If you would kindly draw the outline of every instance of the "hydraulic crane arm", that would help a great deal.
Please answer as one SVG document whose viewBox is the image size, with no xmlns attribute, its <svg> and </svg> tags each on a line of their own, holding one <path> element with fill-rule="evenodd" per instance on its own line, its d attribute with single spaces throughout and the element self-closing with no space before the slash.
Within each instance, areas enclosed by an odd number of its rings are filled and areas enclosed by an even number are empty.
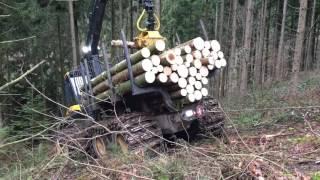
<svg viewBox="0 0 320 180">
<path fill-rule="evenodd" d="M 93 55 L 97 55 L 98 53 L 98 47 L 103 21 L 107 0 L 92 0 L 91 3 L 92 10 L 91 11 L 89 15 L 89 30 L 87 36 L 86 43 L 86 47 L 90 47 L 91 49 L 91 54 Z"/>
</svg>

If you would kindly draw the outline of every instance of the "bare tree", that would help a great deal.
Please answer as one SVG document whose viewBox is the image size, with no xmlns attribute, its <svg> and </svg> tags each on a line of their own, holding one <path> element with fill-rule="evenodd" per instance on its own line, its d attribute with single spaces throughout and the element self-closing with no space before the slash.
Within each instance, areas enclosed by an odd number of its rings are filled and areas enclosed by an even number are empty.
<svg viewBox="0 0 320 180">
<path fill-rule="evenodd" d="M 294 55 L 292 70 L 292 74 L 293 73 L 291 81 L 292 81 L 292 94 L 294 94 L 297 92 L 298 80 L 298 74 L 300 70 L 300 66 L 302 59 L 302 53 L 304 40 L 305 28 L 306 19 L 307 5 L 308 1 L 304 0 L 300 0 L 299 17 L 298 23 L 296 40 L 295 44 Z"/>
<path fill-rule="evenodd" d="M 266 20 L 267 6 L 268 0 L 264 0 L 266 1 L 262 1 L 261 11 L 260 18 L 260 24 L 258 28 L 259 31 L 258 36 L 257 48 L 256 53 L 254 71 L 254 77 L 255 83 L 256 85 L 260 85 L 262 81 L 261 74 L 262 76 L 262 66 L 263 52 L 264 42 L 265 28 Z"/>
<path fill-rule="evenodd" d="M 237 28 L 236 24 L 237 16 L 237 11 L 238 1 L 233 1 L 232 12 L 232 33 L 231 50 L 230 59 L 231 61 L 230 66 L 229 68 L 231 72 L 229 77 L 230 87 L 230 91 L 228 92 L 234 93 L 237 87 L 237 67 L 236 67 L 237 65 L 235 53 L 236 53 L 236 32 Z"/>
<path fill-rule="evenodd" d="M 77 50 L 76 43 L 75 26 L 74 16 L 73 5 L 73 1 L 68 1 L 69 20 L 70 22 L 70 30 L 71 36 L 72 48 L 73 66 L 74 67 L 76 67 L 78 65 L 77 60 Z"/>
<path fill-rule="evenodd" d="M 284 44 L 283 46 L 284 40 L 285 22 L 286 21 L 287 3 L 288 0 L 284 0 L 283 9 L 282 21 L 281 26 L 281 30 L 279 46 L 277 57 L 276 65 L 275 70 L 276 70 L 275 74 L 275 78 L 277 81 L 281 80 L 282 76 L 281 71 L 281 66 L 283 59 L 283 50 Z"/>
<path fill-rule="evenodd" d="M 2 105 L 0 102 L 0 128 L 4 127 L 3 126 L 3 121 L 4 123 L 3 118 L 2 109 Z M 0 141 L 1 143 L 1 138 Z"/>
<path fill-rule="evenodd" d="M 316 4 L 316 0 L 313 0 L 312 10 L 311 15 L 310 29 L 309 34 L 307 41 L 307 47 L 306 51 L 307 55 L 306 60 L 306 65 L 305 69 L 307 70 L 311 68 L 312 61 L 314 57 L 313 50 L 314 46 L 314 42 L 315 36 L 314 38 L 314 33 L 315 23 L 314 25 L 315 18 Z"/>
<path fill-rule="evenodd" d="M 246 13 L 245 35 L 244 40 L 244 48 L 246 52 L 244 60 L 242 60 L 241 64 L 241 68 L 240 87 L 240 93 L 242 96 L 246 95 L 247 91 L 248 72 L 248 64 L 247 64 L 250 60 L 250 50 L 251 46 L 252 30 L 252 12 L 253 4 L 252 0 L 247 0 Z"/>
</svg>

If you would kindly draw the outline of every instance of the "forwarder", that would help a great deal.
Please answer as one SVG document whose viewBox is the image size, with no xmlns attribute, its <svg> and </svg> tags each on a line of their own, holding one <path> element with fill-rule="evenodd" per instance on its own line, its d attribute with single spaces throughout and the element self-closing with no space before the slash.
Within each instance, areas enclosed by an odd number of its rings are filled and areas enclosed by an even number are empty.
<svg viewBox="0 0 320 180">
<path fill-rule="evenodd" d="M 90 16 L 89 29 L 85 46 L 82 50 L 84 54 L 79 67 L 67 73 L 65 77 L 65 91 L 67 104 L 70 108 L 67 113 L 66 121 L 57 132 L 55 139 L 58 148 L 64 147 L 69 150 L 78 150 L 89 153 L 98 158 L 106 156 L 111 148 L 115 147 L 123 153 L 134 152 L 144 152 L 148 150 L 159 150 L 167 140 L 174 140 L 180 137 L 188 137 L 188 139 L 196 139 L 198 134 L 210 133 L 216 135 L 221 135 L 224 120 L 224 116 L 216 100 L 208 97 L 208 91 L 205 86 L 208 82 L 208 78 L 213 72 L 226 65 L 226 61 L 217 41 L 205 41 L 199 37 L 170 49 L 166 49 L 166 39 L 159 34 L 160 24 L 159 18 L 155 15 L 153 5 L 151 0 L 140 1 L 144 8 L 137 22 L 137 27 L 140 33 L 133 41 L 127 41 L 125 34 L 121 31 L 121 40 L 113 40 L 111 45 L 123 48 L 124 60 L 111 63 L 107 54 L 105 45 L 100 42 L 101 50 L 98 48 L 103 19 L 107 0 L 93 0 L 91 5 L 92 9 Z M 145 27 L 141 27 L 141 20 L 144 20 Z M 129 55 L 129 51 L 135 52 Z"/>
</svg>

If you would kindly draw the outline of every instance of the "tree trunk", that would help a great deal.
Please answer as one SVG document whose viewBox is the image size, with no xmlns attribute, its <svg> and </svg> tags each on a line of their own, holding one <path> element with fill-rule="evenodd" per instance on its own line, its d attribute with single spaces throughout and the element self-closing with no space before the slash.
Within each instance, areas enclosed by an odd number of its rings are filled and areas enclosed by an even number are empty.
<svg viewBox="0 0 320 180">
<path fill-rule="evenodd" d="M 134 22 L 133 17 L 133 0 L 130 0 L 130 37 L 132 41 L 134 38 L 134 23 L 133 20 Z"/>
<path fill-rule="evenodd" d="M 268 11 L 268 22 L 266 38 L 267 39 L 266 46 L 266 52 L 265 56 L 266 66 L 266 77 L 265 79 L 266 83 L 265 83 L 267 87 L 272 81 L 273 73 L 273 60 L 271 57 L 273 48 L 271 44 L 272 44 L 272 38 L 269 38 L 273 36 L 271 36 L 272 18 L 273 20 L 271 13 L 272 15 L 272 4 L 273 3 L 269 2 Z"/>
<path fill-rule="evenodd" d="M 245 54 L 245 58 L 242 60 L 241 65 L 241 74 L 240 91 L 240 95 L 242 96 L 246 95 L 247 91 L 248 72 L 247 66 L 247 62 L 251 61 L 250 60 L 251 39 L 252 31 L 252 12 L 253 4 L 252 0 L 247 0 L 246 15 L 245 33 L 244 44 L 244 48 L 246 52 Z"/>
<path fill-rule="evenodd" d="M 314 37 L 315 39 L 314 33 L 315 23 L 314 25 L 315 14 L 316 4 L 316 0 L 313 0 L 313 3 L 311 15 L 311 20 L 310 24 L 309 37 L 307 39 L 307 49 L 306 66 L 306 70 L 312 69 L 312 64 L 314 57 L 314 53 L 313 55 L 314 49 Z"/>
<path fill-rule="evenodd" d="M 59 64 L 58 62 L 60 69 L 59 68 L 60 79 L 59 77 L 60 81 L 61 85 L 60 84 L 61 89 L 61 93 L 60 95 L 61 97 L 60 102 L 65 103 L 64 86 L 64 59 L 62 53 L 62 41 L 61 32 L 60 17 L 61 16 L 57 15 L 57 28 L 58 46 L 58 50 Z"/>
<path fill-rule="evenodd" d="M 223 27 L 225 23 L 224 20 L 224 8 L 225 4 L 224 0 L 221 0 L 220 5 L 220 12 L 219 19 L 220 17 L 219 24 L 219 34 L 218 38 L 220 42 L 221 43 L 222 43 L 223 31 Z"/>
<path fill-rule="evenodd" d="M 155 0 L 155 12 L 156 14 L 160 19 L 161 15 L 161 0 Z"/>
<path fill-rule="evenodd" d="M 264 38 L 265 33 L 266 15 L 268 0 L 264 0 L 266 1 L 262 1 L 261 13 L 260 20 L 260 25 L 258 28 L 259 30 L 256 55 L 255 59 L 254 76 L 255 84 L 257 85 L 261 85 L 262 81 L 262 66 L 264 41 L 265 37 Z"/>
<path fill-rule="evenodd" d="M 297 93 L 298 81 L 298 75 L 300 70 L 300 66 L 302 59 L 302 54 L 304 39 L 305 28 L 306 18 L 307 5 L 308 1 L 306 0 L 300 0 L 299 17 L 297 31 L 296 41 L 295 43 L 294 56 L 292 68 L 292 80 L 291 78 L 293 88 L 291 88 L 292 92 L 293 95 Z"/>
<path fill-rule="evenodd" d="M 74 68 L 77 67 L 78 63 L 77 62 L 77 50 L 76 43 L 75 26 L 74 16 L 73 5 L 73 1 L 68 1 L 69 20 L 70 26 L 71 39 L 72 45 L 72 55 L 73 61 L 72 61 L 73 63 L 72 64 Z"/>
<path fill-rule="evenodd" d="M 216 3 L 215 18 L 215 39 L 218 39 L 218 3 Z"/>
<path fill-rule="evenodd" d="M 4 120 L 3 121 L 2 107 L 2 103 L 0 103 L 0 129 L 3 128 Z M 0 145 L 1 143 L 1 138 L 0 140 Z"/>
<path fill-rule="evenodd" d="M 230 58 L 231 62 L 229 65 L 229 69 L 231 72 L 229 76 L 230 88 L 229 92 L 232 93 L 234 93 L 237 87 L 237 77 L 238 71 L 237 73 L 236 55 L 236 35 L 237 27 L 236 23 L 237 17 L 237 11 L 238 1 L 233 1 L 232 12 L 232 28 L 231 26 L 232 32 L 231 49 Z"/>
<path fill-rule="evenodd" d="M 276 69 L 275 75 L 275 79 L 278 81 L 282 79 L 281 68 L 282 63 L 283 65 L 283 50 L 284 44 L 283 46 L 284 40 L 285 22 L 286 21 L 287 3 L 288 0 L 284 0 L 283 9 L 282 21 L 281 26 L 281 30 L 279 46 L 278 51 L 276 64 L 275 71 Z"/>
</svg>

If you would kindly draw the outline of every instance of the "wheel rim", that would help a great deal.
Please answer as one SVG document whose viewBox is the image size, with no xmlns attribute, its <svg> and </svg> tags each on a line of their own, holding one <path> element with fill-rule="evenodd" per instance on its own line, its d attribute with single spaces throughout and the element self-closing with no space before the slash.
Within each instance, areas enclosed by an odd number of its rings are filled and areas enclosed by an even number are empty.
<svg viewBox="0 0 320 180">
<path fill-rule="evenodd" d="M 107 155 L 107 148 L 105 143 L 103 137 L 97 137 L 94 142 L 94 148 L 96 153 L 99 158 L 100 158 Z"/>
<path fill-rule="evenodd" d="M 125 140 L 123 136 L 121 135 L 117 135 L 116 138 L 116 142 L 118 146 L 119 146 L 121 151 L 123 152 L 121 153 L 128 154 L 129 150 L 128 149 L 128 145 Z"/>
</svg>

